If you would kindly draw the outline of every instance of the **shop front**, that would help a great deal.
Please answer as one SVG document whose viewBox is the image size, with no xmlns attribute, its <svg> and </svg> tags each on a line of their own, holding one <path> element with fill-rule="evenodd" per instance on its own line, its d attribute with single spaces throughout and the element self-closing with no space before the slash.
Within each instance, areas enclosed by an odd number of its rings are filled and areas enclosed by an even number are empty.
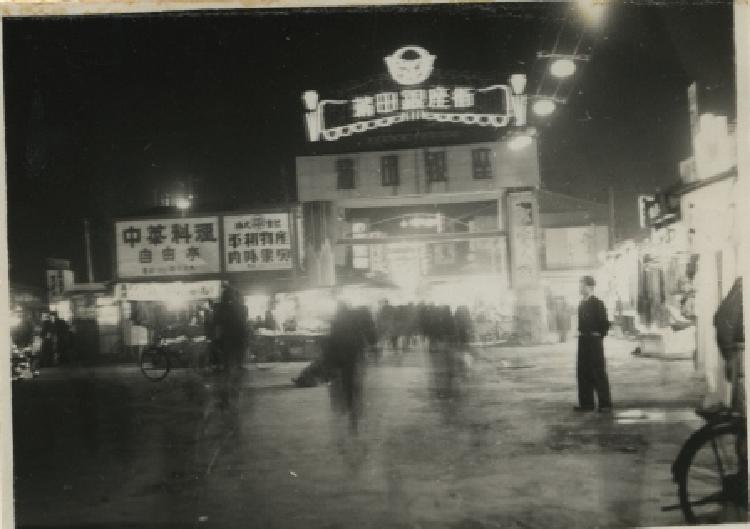
<svg viewBox="0 0 750 529">
<path fill-rule="evenodd" d="M 341 227 L 342 234 L 336 241 L 336 275 L 338 284 L 378 281 L 391 286 L 383 290 L 370 289 L 371 294 L 376 294 L 393 306 L 423 303 L 449 306 L 454 312 L 460 306 L 467 307 L 473 316 L 477 337 L 485 341 L 499 340 L 517 332 L 526 319 L 544 317 L 539 312 L 526 314 L 523 310 L 534 303 L 523 295 L 538 285 L 531 279 L 538 271 L 534 218 L 535 210 L 514 206 L 523 216 L 516 215 L 510 222 L 520 232 L 531 227 L 532 233 L 518 233 L 515 239 L 509 240 L 502 215 L 515 196 L 499 200 L 468 202 L 455 201 L 428 205 L 418 203 L 393 207 L 374 204 L 370 207 L 346 208 Z M 518 251 L 515 261 L 509 257 L 509 244 Z M 511 270 L 515 270 L 516 290 L 511 285 Z M 371 299 L 368 305 L 376 307 L 377 299 Z M 521 250 L 532 245 L 526 253 Z M 527 302 L 526 308 L 518 300 Z M 534 204 L 532 194 L 529 203 Z M 526 332 L 532 334 L 530 327 Z"/>
<path fill-rule="evenodd" d="M 724 362 L 718 349 L 714 324 L 714 315 L 721 301 L 728 293 L 737 277 L 741 275 L 739 267 L 739 251 L 742 239 L 742 221 L 738 212 L 744 197 L 740 194 L 736 170 L 731 170 L 716 177 L 684 188 L 679 191 L 681 206 L 684 212 L 689 244 L 692 253 L 697 256 L 695 279 L 695 295 L 694 308 L 696 327 L 696 339 L 698 347 L 697 366 L 705 372 L 710 394 L 709 400 L 729 402 L 730 387 L 724 375 Z"/>
<path fill-rule="evenodd" d="M 609 251 L 605 253 L 604 262 L 599 275 L 599 281 L 602 297 L 613 325 L 613 332 L 623 336 L 635 337 L 640 327 L 638 311 L 640 257 L 640 247 L 634 240 L 628 240 L 622 242 Z"/>
<path fill-rule="evenodd" d="M 705 374 L 708 389 L 705 405 L 729 404 L 730 386 L 725 374 L 725 364 L 717 346 L 714 316 L 719 305 L 740 275 L 739 263 L 742 238 L 742 218 L 739 212 L 745 202 L 738 175 L 735 127 L 726 117 L 707 113 L 699 114 L 693 86 L 689 92 L 691 102 L 691 134 L 693 142 L 693 155 L 680 163 L 681 183 L 645 202 L 644 216 L 652 231 L 651 244 L 643 248 L 639 305 L 642 323 L 649 328 L 679 325 L 681 320 L 688 320 L 696 368 Z"/>
<path fill-rule="evenodd" d="M 290 286 L 297 271 L 297 217 L 293 208 L 270 209 L 187 216 L 123 219 L 115 221 L 117 282 L 114 287 L 114 298 L 120 307 L 123 348 L 131 359 L 137 358 L 138 352 L 159 337 L 186 336 L 190 341 L 204 347 L 207 340 L 207 324 L 210 320 L 213 304 L 220 301 L 225 286 L 234 288 L 247 308 L 249 323 L 264 320 L 272 307 L 272 296 L 278 291 Z"/>
<path fill-rule="evenodd" d="M 696 358 L 696 325 L 694 309 L 696 294 L 695 278 L 697 257 L 691 250 L 688 243 L 687 230 L 685 223 L 680 220 L 653 230 L 651 238 L 642 245 L 640 255 L 639 288 L 637 305 L 639 337 L 641 350 L 644 354 L 656 354 L 674 358 Z"/>
</svg>

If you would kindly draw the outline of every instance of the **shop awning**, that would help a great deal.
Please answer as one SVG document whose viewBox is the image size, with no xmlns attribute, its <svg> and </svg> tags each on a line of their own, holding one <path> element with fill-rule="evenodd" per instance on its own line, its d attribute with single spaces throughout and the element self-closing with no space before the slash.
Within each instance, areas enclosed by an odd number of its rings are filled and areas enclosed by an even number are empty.
<svg viewBox="0 0 750 529">
<path fill-rule="evenodd" d="M 132 283 L 118 283 L 115 287 L 115 299 L 131 301 L 183 301 L 216 300 L 220 299 L 222 292 L 222 282 L 218 280 L 209 280 L 205 281 L 181 282 L 154 282 Z"/>
<path fill-rule="evenodd" d="M 435 242 L 462 241 L 470 239 L 493 238 L 506 236 L 505 230 L 493 230 L 495 231 L 451 233 L 438 233 L 383 237 L 351 238 L 342 238 L 337 240 L 335 244 L 344 245 L 361 245 L 384 244 L 422 242 Z"/>
</svg>

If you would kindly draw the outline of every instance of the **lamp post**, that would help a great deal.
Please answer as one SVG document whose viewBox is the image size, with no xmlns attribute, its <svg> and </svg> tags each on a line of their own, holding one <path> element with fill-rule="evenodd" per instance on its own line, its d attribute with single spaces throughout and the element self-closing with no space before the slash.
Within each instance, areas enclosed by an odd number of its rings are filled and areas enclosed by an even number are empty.
<svg viewBox="0 0 750 529">
<path fill-rule="evenodd" d="M 601 25 L 605 10 L 605 3 L 598 0 L 576 0 L 577 8 L 587 23 L 594 26 L 598 26 Z"/>
<path fill-rule="evenodd" d="M 577 68 L 577 62 L 584 62 L 590 60 L 590 55 L 585 54 L 548 52 L 537 52 L 537 59 L 547 59 L 551 61 L 549 67 L 551 76 L 560 79 L 568 78 L 574 74 Z"/>
<path fill-rule="evenodd" d="M 550 115 L 556 110 L 557 104 L 553 99 L 549 98 L 539 98 L 534 102 L 532 107 L 534 114 L 541 117 L 545 117 Z"/>
<path fill-rule="evenodd" d="M 345 100 L 320 100 L 317 91 L 313 90 L 308 90 L 303 93 L 302 98 L 306 111 L 305 115 L 309 141 L 317 141 L 325 128 L 325 123 L 323 117 L 323 109 L 328 104 L 345 104 L 349 102 Z"/>
</svg>

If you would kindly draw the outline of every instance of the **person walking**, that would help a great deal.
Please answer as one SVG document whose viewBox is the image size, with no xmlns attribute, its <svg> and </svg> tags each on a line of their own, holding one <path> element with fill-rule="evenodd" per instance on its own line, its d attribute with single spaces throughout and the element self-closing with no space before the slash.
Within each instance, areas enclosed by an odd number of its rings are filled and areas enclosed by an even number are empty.
<svg viewBox="0 0 750 529">
<path fill-rule="evenodd" d="M 578 340 L 577 363 L 578 405 L 574 409 L 580 413 L 595 410 L 594 394 L 596 394 L 599 412 L 611 412 L 612 404 L 609 383 L 607 375 L 603 347 L 603 338 L 607 335 L 610 325 L 604 304 L 601 300 L 594 296 L 595 280 L 590 276 L 583 276 L 580 282 L 580 291 L 582 298 L 578 308 L 578 327 L 579 335 Z"/>
<path fill-rule="evenodd" d="M 221 362 L 220 381 L 218 385 L 219 404 L 222 409 L 236 409 L 238 405 L 239 389 L 243 372 L 243 366 L 244 354 L 247 347 L 247 310 L 240 302 L 239 293 L 234 289 L 228 286 L 222 293 L 221 302 L 215 305 L 214 322 L 214 331 L 218 344 L 218 350 Z"/>
<path fill-rule="evenodd" d="M 714 316 L 714 323 L 717 345 L 724 361 L 726 379 L 731 385 L 731 392 L 729 404 L 735 410 L 745 413 L 744 371 L 744 329 L 743 308 L 742 277 L 737 277 L 726 297 L 721 302 Z"/>
<path fill-rule="evenodd" d="M 55 333 L 54 332 L 54 321 L 52 315 L 48 313 L 42 313 L 41 317 L 40 332 L 41 332 L 42 344 L 40 356 L 40 363 L 41 367 L 49 367 L 54 365 L 54 358 L 56 350 L 56 346 L 54 342 Z"/>
<path fill-rule="evenodd" d="M 61 364 L 68 364 L 72 363 L 70 356 L 71 350 L 71 335 L 70 328 L 67 322 L 55 314 L 55 317 L 53 325 L 53 331 L 56 336 L 57 351 L 56 352 L 56 363 Z"/>
<path fill-rule="evenodd" d="M 382 348 L 393 347 L 393 340 L 395 320 L 394 312 L 395 310 L 393 306 L 391 306 L 388 300 L 384 298 L 377 317 L 377 324 L 379 336 L 382 344 Z"/>
<path fill-rule="evenodd" d="M 374 324 L 368 312 L 353 309 L 344 303 L 340 301 L 337 310 L 331 325 L 330 333 L 324 353 L 324 362 L 332 376 L 331 396 L 334 406 L 341 412 L 348 414 L 350 432 L 356 434 L 358 430 L 358 424 L 362 411 L 362 405 L 364 354 L 366 348 L 374 338 Z"/>
</svg>

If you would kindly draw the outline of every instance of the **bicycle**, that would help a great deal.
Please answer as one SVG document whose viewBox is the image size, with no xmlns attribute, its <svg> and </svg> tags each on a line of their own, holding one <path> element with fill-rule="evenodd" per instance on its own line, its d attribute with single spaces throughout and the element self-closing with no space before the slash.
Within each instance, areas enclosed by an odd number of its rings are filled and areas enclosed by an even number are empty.
<svg viewBox="0 0 750 529">
<path fill-rule="evenodd" d="M 186 351 L 188 344 L 205 342 L 205 340 L 191 339 L 183 335 L 172 338 L 163 337 L 143 352 L 140 358 L 140 368 L 144 376 L 151 381 L 158 382 L 167 377 L 173 366 L 189 364 L 199 372 L 215 372 L 221 368 L 221 353 L 214 344 L 209 344 L 208 350 L 199 355 L 194 360 Z"/>
<path fill-rule="evenodd" d="M 747 522 L 748 493 L 747 431 L 746 416 L 740 390 L 743 378 L 740 370 L 735 370 L 733 377 L 733 391 L 731 407 L 714 410 L 695 410 L 707 423 L 691 435 L 683 446 L 672 466 L 673 479 L 678 485 L 679 508 L 688 524 L 716 524 L 724 522 Z"/>
</svg>

